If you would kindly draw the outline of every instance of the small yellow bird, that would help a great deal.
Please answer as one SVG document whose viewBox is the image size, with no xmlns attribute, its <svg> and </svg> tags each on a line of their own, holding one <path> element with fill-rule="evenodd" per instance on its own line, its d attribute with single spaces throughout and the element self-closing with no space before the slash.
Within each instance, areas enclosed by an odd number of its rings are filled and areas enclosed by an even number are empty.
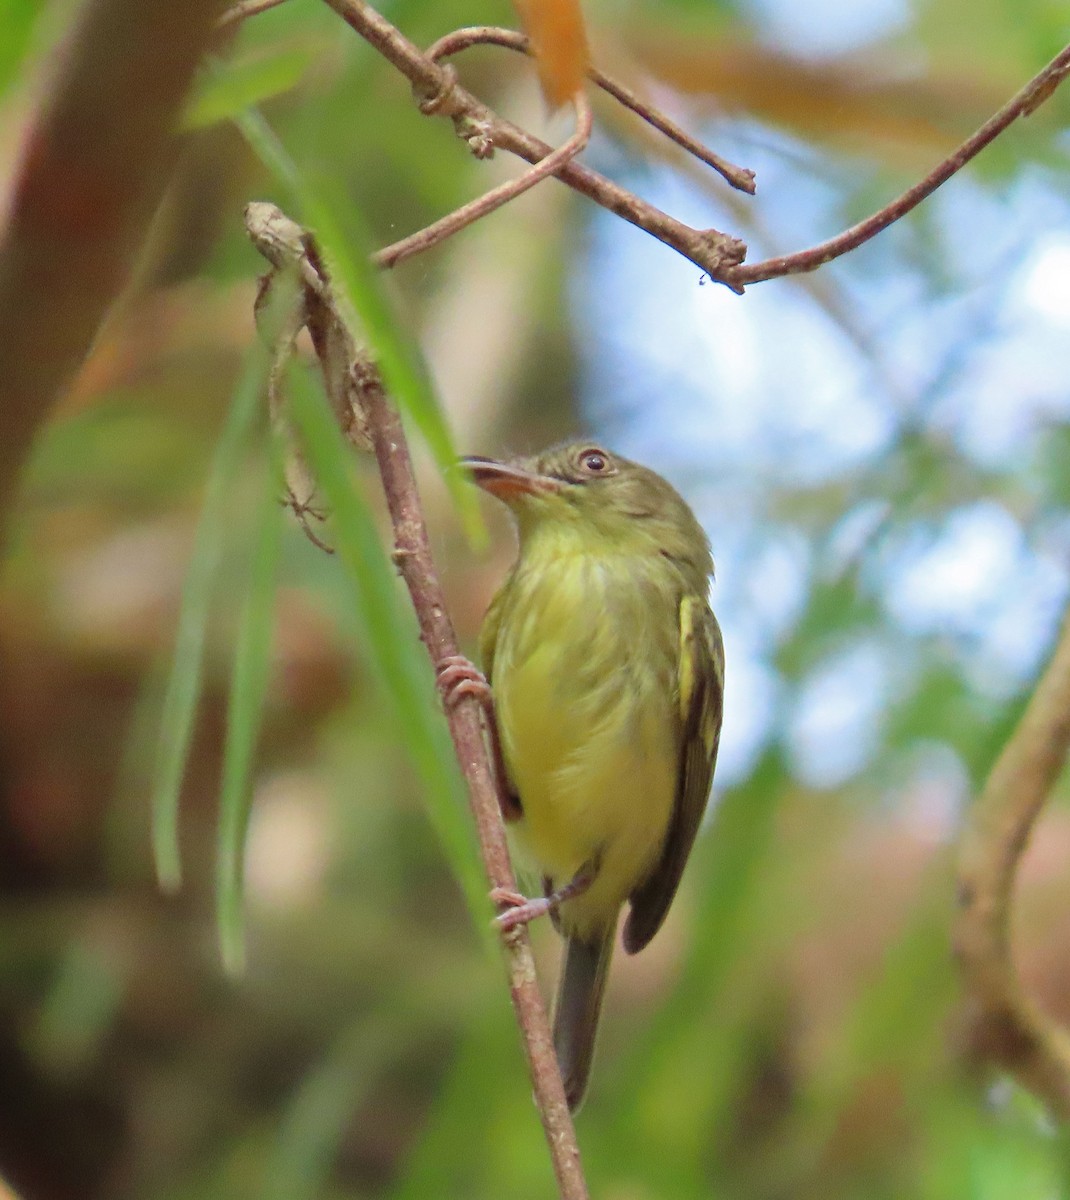
<svg viewBox="0 0 1070 1200">
<path fill-rule="evenodd" d="M 722 717 L 724 659 L 721 632 L 707 600 L 713 565 L 707 537 L 683 498 L 658 474 L 584 441 L 506 463 L 477 457 L 462 460 L 475 483 L 508 505 L 519 529 L 519 557 L 488 609 L 480 638 L 485 680 L 492 686 L 498 762 L 508 800 L 505 814 L 517 863 L 541 877 L 544 897 L 526 902 L 519 896 L 499 920 L 508 927 L 548 911 L 567 944 L 554 1013 L 555 1046 L 571 1109 L 579 1106 L 586 1088 L 617 920 L 624 902 L 631 904 L 622 939 L 628 954 L 643 949 L 661 926 L 677 888 L 706 806 L 714 769 Z M 440 678 L 448 693 L 472 689 L 472 669 L 455 659 Z"/>
</svg>

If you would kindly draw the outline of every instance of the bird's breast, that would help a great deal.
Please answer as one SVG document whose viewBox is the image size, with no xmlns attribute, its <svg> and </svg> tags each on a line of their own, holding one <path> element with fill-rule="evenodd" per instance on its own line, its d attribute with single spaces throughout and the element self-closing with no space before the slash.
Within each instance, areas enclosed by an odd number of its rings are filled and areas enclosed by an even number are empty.
<svg viewBox="0 0 1070 1200">
<path fill-rule="evenodd" d="M 679 603 L 670 578 L 639 561 L 576 555 L 515 572 L 495 647 L 494 686 L 504 756 L 524 811 L 514 835 L 521 857 L 559 886 L 594 859 L 598 862 L 598 882 L 587 899 L 572 901 L 570 926 L 612 915 L 659 855 L 671 813 L 676 785 L 678 745 L 676 690 Z"/>
</svg>

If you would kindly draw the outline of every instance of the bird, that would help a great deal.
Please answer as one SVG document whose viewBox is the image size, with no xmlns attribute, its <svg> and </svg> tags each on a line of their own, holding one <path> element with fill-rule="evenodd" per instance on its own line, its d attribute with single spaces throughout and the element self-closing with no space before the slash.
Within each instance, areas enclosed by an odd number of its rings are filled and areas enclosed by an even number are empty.
<svg viewBox="0 0 1070 1200">
<path fill-rule="evenodd" d="M 479 638 L 483 672 L 459 655 L 440 663 L 439 680 L 448 701 L 473 692 L 485 702 L 511 852 L 519 870 L 541 881 L 542 895 L 529 900 L 515 892 L 495 896 L 507 906 L 498 921 L 506 929 L 547 913 L 566 942 L 553 1012 L 554 1044 L 569 1107 L 576 1112 L 586 1093 L 618 918 L 627 904 L 621 942 L 629 955 L 644 949 L 661 927 L 674 897 L 706 807 L 715 767 L 723 712 L 724 652 L 721 632 L 708 600 L 713 563 L 708 536 L 681 495 L 656 472 L 587 441 L 573 441 L 532 456 L 503 461 L 475 456 L 460 460 L 471 481 L 508 506 L 519 534 L 517 559 L 488 607 Z"/>
</svg>

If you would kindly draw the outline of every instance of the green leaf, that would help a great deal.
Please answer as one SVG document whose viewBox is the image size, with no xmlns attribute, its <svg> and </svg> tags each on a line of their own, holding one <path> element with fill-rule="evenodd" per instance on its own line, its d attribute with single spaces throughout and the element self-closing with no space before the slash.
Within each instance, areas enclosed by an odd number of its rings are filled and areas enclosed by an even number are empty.
<svg viewBox="0 0 1070 1200">
<path fill-rule="evenodd" d="M 11 85 L 29 77 L 38 58 L 47 53 L 52 52 L 65 31 L 64 14 L 59 11 L 63 6 L 41 4 L 40 0 L 0 0 L 0 28 L 3 32 L 0 42 L 0 97 Z"/>
<path fill-rule="evenodd" d="M 471 541 L 482 542 L 484 533 L 474 492 L 452 468 L 458 459 L 450 433 L 413 340 L 400 324 L 380 274 L 369 261 L 371 240 L 356 208 L 342 192 L 338 180 L 314 176 L 307 169 L 298 167 L 260 113 L 251 108 L 234 118 L 246 139 L 266 167 L 289 192 L 299 208 L 301 222 L 313 231 L 326 260 L 336 292 L 355 311 L 373 348 L 387 387 L 403 414 L 411 418 L 439 465 Z"/>
<path fill-rule="evenodd" d="M 157 873 L 162 888 L 173 892 L 182 884 L 178 829 L 179 799 L 202 682 L 203 649 L 214 576 L 219 565 L 225 526 L 226 499 L 230 482 L 235 478 L 249 433 L 255 421 L 267 367 L 266 355 L 258 343 L 251 351 L 239 381 L 214 456 L 207 483 L 204 502 L 195 537 L 193 553 L 184 584 L 172 667 L 164 696 L 152 788 L 152 840 Z"/>
<path fill-rule="evenodd" d="M 234 657 L 223 764 L 217 851 L 217 923 L 224 962 L 229 972 L 238 973 L 244 965 L 243 884 L 245 839 L 250 811 L 252 770 L 269 673 L 277 570 L 279 560 L 283 507 L 278 500 L 277 472 L 265 472 L 264 496 L 248 590 L 241 617 Z"/>
<path fill-rule="evenodd" d="M 475 852 L 461 780 L 447 728 L 438 706 L 430 668 L 419 643 L 407 600 L 400 595 L 395 572 L 384 550 L 374 520 L 351 476 L 351 457 L 325 401 L 302 371 L 291 371 L 291 417 L 303 443 L 307 460 L 332 512 L 336 549 L 346 573 L 353 610 L 366 634 L 368 658 L 394 710 L 400 731 L 423 788 L 429 816 L 478 925 L 491 940 L 485 880 Z"/>
<path fill-rule="evenodd" d="M 187 129 L 196 129 L 230 119 L 250 106 L 291 90 L 302 78 L 315 56 L 311 49 L 286 47 L 242 59 L 232 59 L 202 72 L 198 78 L 196 90 L 188 102 L 182 118 L 182 126 Z"/>
</svg>

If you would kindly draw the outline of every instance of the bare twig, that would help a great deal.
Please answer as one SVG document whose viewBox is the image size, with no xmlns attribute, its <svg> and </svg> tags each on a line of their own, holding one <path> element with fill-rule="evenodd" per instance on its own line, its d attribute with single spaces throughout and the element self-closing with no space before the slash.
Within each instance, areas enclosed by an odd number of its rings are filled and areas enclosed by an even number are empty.
<svg viewBox="0 0 1070 1200">
<path fill-rule="evenodd" d="M 1008 1071 L 1025 1087 L 1048 1104 L 1055 1117 L 1070 1121 L 1070 1034 L 1039 1009 L 1024 992 L 1013 962 L 1010 938 L 1013 886 L 1018 865 L 1037 817 L 1062 770 L 1070 744 L 1070 618 L 1068 614 L 1052 658 L 1019 723 L 995 765 L 983 791 L 970 812 L 961 845 L 958 869 L 958 914 L 954 945 L 975 1006 L 979 1043 L 984 1055 Z"/>
<path fill-rule="evenodd" d="M 576 161 L 556 161 L 551 175 L 678 251 L 714 280 L 740 293 L 750 284 L 787 275 L 809 272 L 860 246 L 911 211 L 1021 116 L 1029 115 L 1054 92 L 1070 71 L 1069 45 L 981 128 L 918 183 L 873 215 L 838 235 L 811 248 L 745 265 L 746 245 L 741 240 L 715 229 L 695 230 Z M 411 81 L 425 112 L 449 116 L 476 153 L 485 155 L 489 147 L 500 147 L 534 164 L 544 164 L 552 152 L 549 146 L 498 115 L 458 84 L 454 74 L 434 61 L 478 43 L 494 44 L 529 53 L 528 39 L 518 32 L 492 27 L 471 27 L 444 36 L 425 54 L 364 0 L 325 0 L 332 9 Z M 689 136 L 665 115 L 595 68 L 588 75 L 601 87 L 692 154 L 711 166 L 736 188 L 753 193 L 753 173 L 728 162 Z M 380 266 L 388 266 L 436 242 L 484 214 L 478 211 L 454 225 L 458 212 L 426 230 L 443 230 L 428 242 L 405 240 L 380 252 Z M 265 4 L 265 0 L 244 0 L 245 5 Z M 472 205 L 478 205 L 495 196 L 494 191 Z M 505 194 L 492 208 L 512 198 Z"/>
<path fill-rule="evenodd" d="M 336 415 L 354 401 L 363 416 L 379 467 L 395 537 L 394 559 L 408 587 L 424 643 L 435 667 L 458 653 L 457 641 L 433 563 L 415 477 L 401 420 L 386 396 L 377 367 L 357 353 L 348 373 L 358 400 L 346 393 L 330 397 Z M 503 937 L 513 1004 L 525 1046 L 536 1098 L 563 1200 L 583 1200 L 588 1196 L 575 1136 L 526 932 L 518 929 Z M 467 783 L 485 869 L 492 889 L 516 890 L 501 817 L 502 802 L 484 741 L 479 700 L 468 696 L 447 708 L 447 718 L 457 757 Z M 333 298 L 323 264 L 310 237 L 271 204 L 249 205 L 245 218 L 253 241 L 277 268 L 289 264 L 303 282 L 306 323 L 318 354 L 322 355 L 333 324 L 343 319 Z M 339 387 L 336 376 L 324 367 L 327 389 Z"/>
<path fill-rule="evenodd" d="M 712 168 L 733 187 L 750 195 L 755 195 L 755 171 L 732 163 L 694 138 L 653 105 L 597 68 L 592 68 L 589 73 L 592 80 L 626 107 L 662 133 L 690 154 Z"/>
<path fill-rule="evenodd" d="M 732 186 L 749 194 L 755 194 L 754 172 L 731 163 L 692 137 L 656 107 L 638 96 L 624 85 L 593 65 L 586 71 L 589 78 L 623 105 L 689 153 L 714 169 Z M 436 61 L 478 44 L 493 44 L 531 55 L 532 51 L 530 39 L 519 31 L 494 26 L 476 26 L 458 30 L 439 39 L 427 52 L 428 57 Z"/>
<path fill-rule="evenodd" d="M 555 170 L 557 178 L 689 258 L 712 279 L 741 294 L 747 284 L 812 270 L 864 243 L 912 209 L 961 168 L 1019 117 L 1030 113 L 1051 95 L 1070 71 L 1070 45 L 1059 54 L 1002 109 L 922 181 L 874 215 L 836 237 L 809 249 L 743 266 L 747 247 L 741 240 L 714 229 L 694 230 L 574 160 Z M 534 163 L 542 162 L 551 151 L 543 142 L 504 119 L 464 89 L 450 73 L 412 43 L 365 0 L 325 0 L 327 4 L 410 80 L 426 111 L 450 116 L 462 137 L 471 138 L 473 126 L 492 143 Z M 521 41 L 489 26 L 449 34 L 431 48 L 440 57 L 482 40 L 522 50 Z M 616 85 L 618 98 L 649 119 L 653 111 Z M 658 114 L 659 127 L 679 141 L 667 127 L 667 119 Z M 714 156 L 704 159 L 720 170 Z"/>
<path fill-rule="evenodd" d="M 496 146 L 536 165 L 553 152 L 550 146 L 498 115 L 459 84 L 451 68 L 435 63 L 365 0 L 325 0 L 329 6 L 409 79 L 425 110 L 452 118 L 460 136 L 469 139 L 476 128 Z M 556 178 L 673 248 L 713 278 L 721 280 L 729 268 L 743 261 L 746 247 L 738 239 L 714 229 L 697 230 L 672 217 L 574 159 L 557 168 Z"/>
<path fill-rule="evenodd" d="M 251 240 L 273 269 L 261 279 L 253 311 L 262 333 L 272 344 L 272 363 L 268 379 L 269 413 L 272 425 L 287 448 L 284 473 L 287 495 L 285 501 L 308 537 L 319 549 L 334 553 L 313 528 L 311 522 L 325 519 L 316 505 L 315 486 L 290 426 L 284 395 L 285 375 L 302 327 L 309 330 L 336 421 L 347 440 L 358 449 L 372 450 L 362 391 L 351 371 L 356 352 L 354 340 L 337 310 L 317 268 L 314 249 L 301 228 L 271 203 L 253 202 L 246 206 L 245 223 Z M 279 276 L 292 291 L 279 311 L 273 311 L 279 300 Z"/>
<path fill-rule="evenodd" d="M 577 129 L 569 139 L 540 162 L 518 178 L 506 182 L 448 214 L 431 225 L 378 251 L 373 256 L 373 262 L 380 267 L 392 267 L 403 260 L 431 247 L 492 212 L 556 172 L 585 148 L 589 141 L 592 129 L 592 113 L 588 102 L 582 94 L 577 94 L 573 100 L 577 118 Z M 487 137 L 487 151 L 493 147 L 492 139 Z"/>
<path fill-rule="evenodd" d="M 840 234 L 811 248 L 731 269 L 725 282 L 741 291 L 743 286 L 781 276 L 811 271 L 863 244 L 909 212 L 956 173 L 1018 118 L 1029 115 L 1049 97 L 1070 72 L 1070 46 L 1067 46 L 1032 79 L 1001 109 L 923 179 L 879 211 Z"/>
</svg>

